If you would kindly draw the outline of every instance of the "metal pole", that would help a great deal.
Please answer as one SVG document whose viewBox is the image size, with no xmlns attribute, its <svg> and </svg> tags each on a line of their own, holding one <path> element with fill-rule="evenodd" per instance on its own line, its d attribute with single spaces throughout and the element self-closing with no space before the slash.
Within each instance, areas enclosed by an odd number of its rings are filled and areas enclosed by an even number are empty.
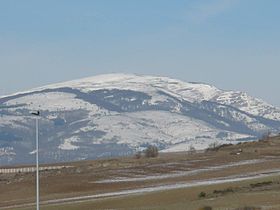
<svg viewBox="0 0 280 210">
<path fill-rule="evenodd" d="M 36 117 L 36 202 L 37 210 L 39 210 L 39 128 L 38 117 Z"/>
</svg>

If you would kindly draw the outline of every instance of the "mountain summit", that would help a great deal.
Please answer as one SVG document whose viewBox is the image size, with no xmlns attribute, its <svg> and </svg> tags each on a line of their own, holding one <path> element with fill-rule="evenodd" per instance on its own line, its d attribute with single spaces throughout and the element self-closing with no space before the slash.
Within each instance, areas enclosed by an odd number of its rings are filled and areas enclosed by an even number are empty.
<svg viewBox="0 0 280 210">
<path fill-rule="evenodd" d="M 236 143 L 243 141 L 255 140 L 267 132 L 280 133 L 280 109 L 260 100 L 238 91 L 224 91 L 208 84 L 190 83 L 166 77 L 147 76 L 128 74 L 106 74 L 42 87 L 0 98 L 0 164 L 31 163 L 34 158 L 35 121 L 29 114 L 31 110 L 40 110 L 42 114 L 40 121 L 40 158 L 42 162 L 72 161 L 130 154 L 138 150 L 144 149 L 149 144 L 157 145 L 161 151 L 181 151 L 188 150 L 191 146 L 197 149 L 206 149 L 212 142 L 225 143 Z"/>
</svg>

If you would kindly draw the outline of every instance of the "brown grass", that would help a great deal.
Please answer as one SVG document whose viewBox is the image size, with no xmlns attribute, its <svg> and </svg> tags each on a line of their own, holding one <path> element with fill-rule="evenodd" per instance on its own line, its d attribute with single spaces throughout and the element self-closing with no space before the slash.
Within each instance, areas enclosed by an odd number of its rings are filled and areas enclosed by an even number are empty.
<svg viewBox="0 0 280 210">
<path fill-rule="evenodd" d="M 72 167 L 58 170 L 54 170 L 44 171 L 40 173 L 41 189 L 41 199 L 45 200 L 77 196 L 82 195 L 89 195 L 138 188 L 182 182 L 188 182 L 194 180 L 202 180 L 244 174 L 250 172 L 255 172 L 274 169 L 280 169 L 280 138 L 276 137 L 264 141 L 248 143 L 233 146 L 221 147 L 216 151 L 194 154 L 178 153 L 160 154 L 159 157 L 150 159 L 146 158 L 135 159 L 134 157 L 69 163 Z M 49 206 L 41 208 L 46 210 L 53 209 L 85 209 L 175 209 L 197 209 L 207 205 L 212 206 L 216 209 L 224 209 L 229 206 L 231 209 L 248 206 L 271 206 L 271 208 L 280 209 L 279 176 L 272 176 L 264 179 L 252 180 L 229 184 L 224 184 L 165 191 L 150 193 L 139 195 L 102 199 L 69 205 L 63 204 L 59 206 Z M 20 173 L 7 175 L 0 174 L 0 191 L 6 193 L 0 193 L 0 207 L 33 202 L 35 197 L 35 174 Z M 257 163 L 246 165 L 238 165 L 225 169 L 203 172 L 192 175 L 154 180 L 114 183 L 96 183 L 96 181 L 119 177 L 133 177 L 144 175 L 167 174 L 193 170 L 253 159 L 267 159 L 267 162 Z M 201 191 L 206 192 L 206 196 L 202 198 L 198 196 Z M 240 149 L 243 151 L 240 155 L 235 155 Z"/>
</svg>

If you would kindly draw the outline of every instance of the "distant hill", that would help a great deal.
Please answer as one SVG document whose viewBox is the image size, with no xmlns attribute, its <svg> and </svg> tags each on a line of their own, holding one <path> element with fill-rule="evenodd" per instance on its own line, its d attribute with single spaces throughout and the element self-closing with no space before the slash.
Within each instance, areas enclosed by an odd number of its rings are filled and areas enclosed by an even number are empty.
<svg viewBox="0 0 280 210">
<path fill-rule="evenodd" d="M 41 162 L 54 162 L 79 160 L 131 154 L 138 150 L 144 149 L 149 144 L 157 145 L 161 151 L 186 151 L 192 146 L 198 149 L 206 149 L 213 141 L 221 144 L 255 140 L 267 132 L 280 133 L 280 109 L 260 100 L 238 91 L 224 91 L 210 85 L 197 83 L 190 83 L 165 77 L 147 76 L 128 74 L 108 74 L 46 86 L 0 98 L 0 164 L 29 163 L 34 162 L 35 126 L 34 118 L 28 113 L 32 110 L 40 110 L 42 114 L 40 121 L 40 156 Z"/>
</svg>

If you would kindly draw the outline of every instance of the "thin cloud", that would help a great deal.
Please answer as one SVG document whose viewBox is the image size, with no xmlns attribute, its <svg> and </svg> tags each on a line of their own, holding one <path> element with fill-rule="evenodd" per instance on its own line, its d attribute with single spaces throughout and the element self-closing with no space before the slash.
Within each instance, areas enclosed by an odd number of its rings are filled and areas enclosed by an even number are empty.
<svg viewBox="0 0 280 210">
<path fill-rule="evenodd" d="M 211 0 L 207 1 L 200 1 L 194 5 L 192 5 L 188 11 L 186 16 L 189 21 L 196 23 L 201 23 L 206 21 L 210 18 L 215 17 L 225 12 L 231 8 L 236 4 L 237 0 Z"/>
</svg>

